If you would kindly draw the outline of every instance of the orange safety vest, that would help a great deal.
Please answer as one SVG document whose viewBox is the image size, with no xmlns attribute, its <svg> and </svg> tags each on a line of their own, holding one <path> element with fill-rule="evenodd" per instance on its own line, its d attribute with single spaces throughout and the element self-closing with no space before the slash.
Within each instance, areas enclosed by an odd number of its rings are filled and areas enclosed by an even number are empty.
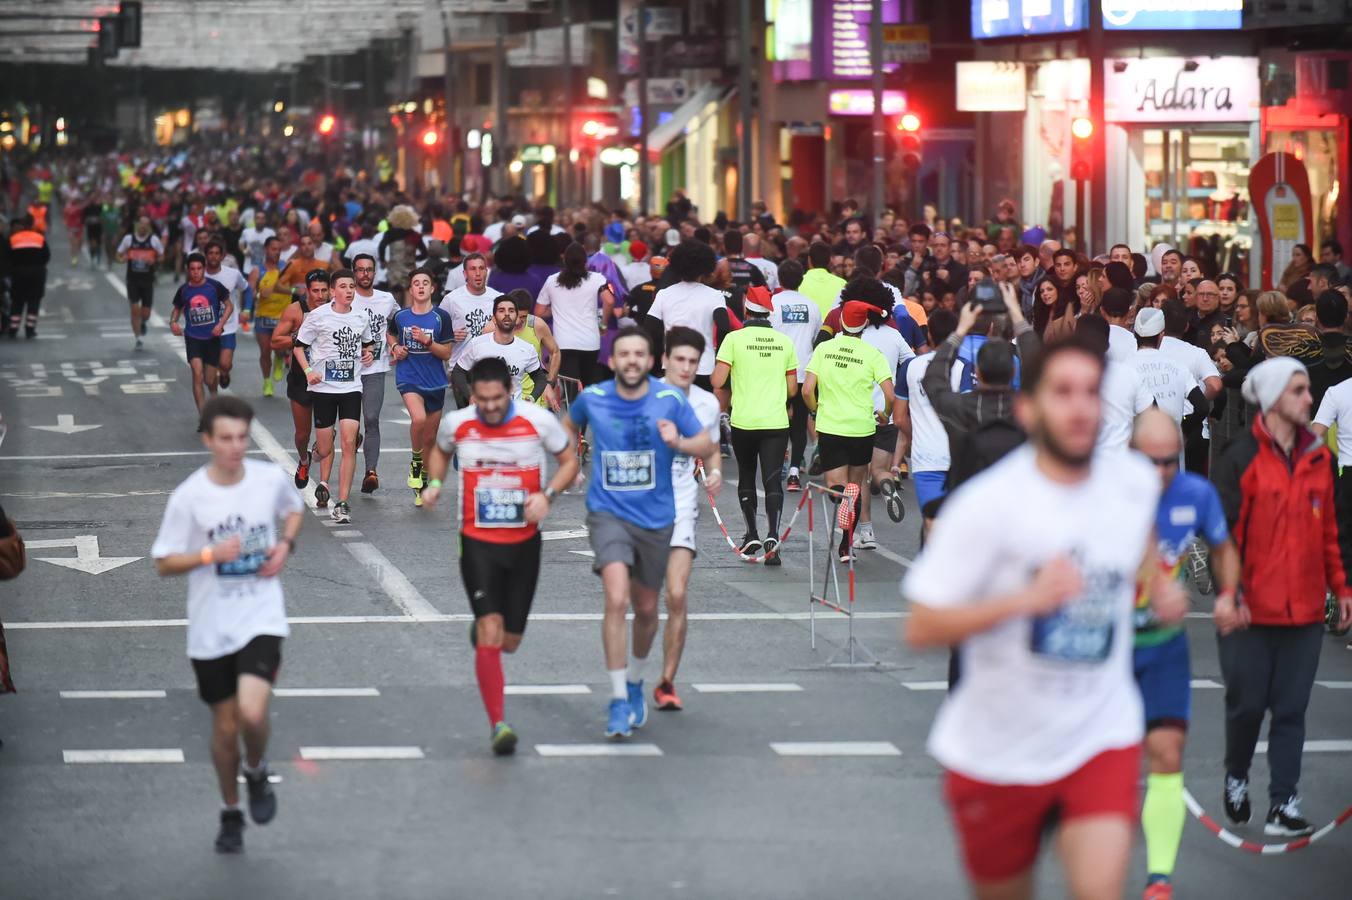
<svg viewBox="0 0 1352 900">
<path fill-rule="evenodd" d="M 28 212 L 33 217 L 34 225 L 34 229 L 39 232 L 44 233 L 47 229 L 47 222 L 48 208 L 44 205 L 39 205 L 35 204 L 30 206 Z"/>
<path fill-rule="evenodd" d="M 36 249 L 42 248 L 46 242 L 42 234 L 35 230 L 22 230 L 14 233 L 10 236 L 10 246 L 13 250 Z"/>
</svg>

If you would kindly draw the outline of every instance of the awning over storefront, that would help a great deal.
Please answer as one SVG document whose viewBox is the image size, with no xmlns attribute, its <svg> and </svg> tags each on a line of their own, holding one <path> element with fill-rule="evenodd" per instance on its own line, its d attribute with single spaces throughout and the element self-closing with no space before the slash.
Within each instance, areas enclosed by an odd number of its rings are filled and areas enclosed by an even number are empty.
<svg viewBox="0 0 1352 900">
<path fill-rule="evenodd" d="M 668 120 L 658 125 L 650 131 L 648 144 L 650 156 L 658 156 L 683 136 L 692 120 L 712 104 L 716 107 L 732 90 L 723 86 L 710 84 L 701 88 L 676 110 Z"/>
</svg>

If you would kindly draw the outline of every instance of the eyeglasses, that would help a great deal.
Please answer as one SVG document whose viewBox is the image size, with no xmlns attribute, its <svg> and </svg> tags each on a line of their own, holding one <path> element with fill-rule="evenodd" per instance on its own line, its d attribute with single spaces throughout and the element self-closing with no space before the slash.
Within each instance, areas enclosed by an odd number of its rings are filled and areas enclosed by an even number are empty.
<svg viewBox="0 0 1352 900">
<path fill-rule="evenodd" d="M 1173 468 L 1178 466 L 1179 462 L 1177 455 L 1173 455 L 1165 457 L 1147 457 L 1151 463 L 1160 468 Z"/>
</svg>

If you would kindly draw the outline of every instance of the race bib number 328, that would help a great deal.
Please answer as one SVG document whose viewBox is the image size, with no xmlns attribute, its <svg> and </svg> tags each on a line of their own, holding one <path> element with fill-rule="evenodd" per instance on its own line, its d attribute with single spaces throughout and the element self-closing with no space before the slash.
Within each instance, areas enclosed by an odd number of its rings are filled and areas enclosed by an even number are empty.
<svg viewBox="0 0 1352 900">
<path fill-rule="evenodd" d="M 602 472 L 604 488 L 609 491 L 645 491 L 653 489 L 655 485 L 655 452 L 650 449 L 637 451 L 607 451 L 602 454 Z"/>
<path fill-rule="evenodd" d="M 525 508 L 528 492 L 520 488 L 496 488 L 480 487 L 475 489 L 475 525 L 480 528 L 519 528 L 526 526 Z"/>
</svg>

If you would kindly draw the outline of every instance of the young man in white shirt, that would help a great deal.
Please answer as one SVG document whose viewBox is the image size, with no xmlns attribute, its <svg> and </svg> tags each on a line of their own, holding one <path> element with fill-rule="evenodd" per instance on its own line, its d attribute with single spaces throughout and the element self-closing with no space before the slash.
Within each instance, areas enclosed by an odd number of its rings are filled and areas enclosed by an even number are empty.
<svg viewBox="0 0 1352 900">
<path fill-rule="evenodd" d="M 269 780 L 265 754 L 269 733 L 269 700 L 281 659 L 281 644 L 289 631 L 279 576 L 290 556 L 303 520 L 304 503 L 285 472 L 274 464 L 246 458 L 253 411 L 242 399 L 218 396 L 207 403 L 202 412 L 202 440 L 213 459 L 190 476 L 171 495 L 151 553 L 160 576 L 188 575 L 187 650 L 196 675 L 200 697 L 212 710 L 211 752 L 223 804 L 215 849 L 222 853 L 241 853 L 244 818 L 239 806 L 240 741 L 244 745 L 243 766 L 251 817 L 259 826 L 272 820 L 278 804 Z"/>
<path fill-rule="evenodd" d="M 294 339 L 294 365 L 299 365 L 305 375 L 312 398 L 316 456 L 320 463 L 320 480 L 315 490 L 316 505 L 326 507 L 331 496 L 328 482 L 332 471 L 336 425 L 340 431 L 342 452 L 337 497 L 331 515 L 335 522 L 346 524 L 352 520 L 348 500 L 356 466 L 356 446 L 363 388 L 358 370 L 373 363 L 373 349 L 376 337 L 371 334 L 368 317 L 352 307 L 356 284 L 351 270 L 339 270 L 331 277 L 331 302 L 314 310 L 306 316 Z"/>
<path fill-rule="evenodd" d="M 465 282 L 463 286 L 447 292 L 438 305 L 450 314 L 454 332 L 454 342 L 447 371 L 453 372 L 460 355 L 464 353 L 469 341 L 481 334 L 493 315 L 494 304 L 501 292 L 487 286 L 488 264 L 483 254 L 475 252 L 466 256 L 461 268 L 464 272 Z M 456 392 L 457 407 L 462 408 L 469 403 L 468 394 Z"/>
<path fill-rule="evenodd" d="M 221 346 L 218 383 L 220 388 L 225 389 L 229 387 L 233 362 L 233 357 L 237 344 L 237 335 L 240 325 L 240 313 L 244 292 L 247 288 L 247 283 L 239 269 L 233 267 L 234 263 L 232 258 L 229 265 L 225 265 L 226 256 L 224 244 L 217 238 L 211 238 L 206 247 L 206 277 L 220 283 L 229 292 L 232 308 L 220 338 Z"/>
<path fill-rule="evenodd" d="M 362 368 L 361 373 L 364 435 L 362 445 L 364 457 L 365 473 L 361 486 L 361 493 L 371 494 L 380 487 L 377 471 L 381 444 L 380 419 L 384 401 L 386 373 L 391 369 L 389 347 L 393 342 L 388 333 L 388 322 L 400 307 L 391 293 L 374 288 L 376 273 L 376 263 L 374 255 L 363 253 L 353 259 L 355 286 L 353 309 L 367 316 L 373 341 L 371 364 Z"/>
<path fill-rule="evenodd" d="M 1096 445 L 1100 451 L 1124 452 L 1128 450 L 1136 417 L 1156 404 L 1154 397 L 1141 380 L 1134 365 L 1112 356 L 1108 326 L 1103 318 L 1092 315 L 1083 315 L 1076 322 L 1075 332 L 1078 338 L 1103 353 L 1105 357 L 1105 370 L 1100 392 L 1102 403 L 1102 418 Z"/>
<path fill-rule="evenodd" d="M 1199 391 L 1193 396 L 1195 382 L 1190 372 L 1171 357 L 1161 352 L 1160 345 L 1164 329 L 1164 313 L 1157 309 L 1145 308 L 1138 312 L 1134 327 L 1138 342 L 1138 350 L 1134 362 L 1140 381 L 1151 393 L 1160 408 L 1181 424 L 1187 403 L 1192 400 L 1205 405 L 1206 401 Z"/>
<path fill-rule="evenodd" d="M 511 395 L 513 399 L 523 399 L 522 386 L 524 379 L 528 377 L 532 380 L 532 395 L 528 398 L 533 404 L 552 386 L 535 347 L 516 334 L 518 310 L 515 299 L 507 295 L 499 295 L 495 300 L 492 332 L 471 337 L 451 371 L 451 385 L 464 396 L 471 396 L 469 374 L 475 363 L 484 358 L 497 357 L 506 362 L 511 378 Z"/>
<path fill-rule="evenodd" d="M 1068 893 L 1076 897 L 1121 897 L 1139 810 L 1137 797 L 1144 712 L 1131 667 L 1137 577 L 1148 572 L 1152 608 L 1165 624 L 1181 621 L 1188 601 L 1180 588 L 1159 566 L 1152 532 L 1161 480 L 1139 456 L 1094 454 L 1101 414 L 1102 356 L 1075 340 L 1050 345 L 1024 368 L 1016 411 L 1031 440 L 964 484 L 945 504 L 923 550 L 901 585 L 912 607 L 905 635 L 912 647 L 962 647 L 962 679 L 940 708 L 927 749 L 947 770 L 945 790 L 974 892 L 980 898 L 1031 898 L 1033 869 L 1049 816 L 1056 815 Z"/>
</svg>

